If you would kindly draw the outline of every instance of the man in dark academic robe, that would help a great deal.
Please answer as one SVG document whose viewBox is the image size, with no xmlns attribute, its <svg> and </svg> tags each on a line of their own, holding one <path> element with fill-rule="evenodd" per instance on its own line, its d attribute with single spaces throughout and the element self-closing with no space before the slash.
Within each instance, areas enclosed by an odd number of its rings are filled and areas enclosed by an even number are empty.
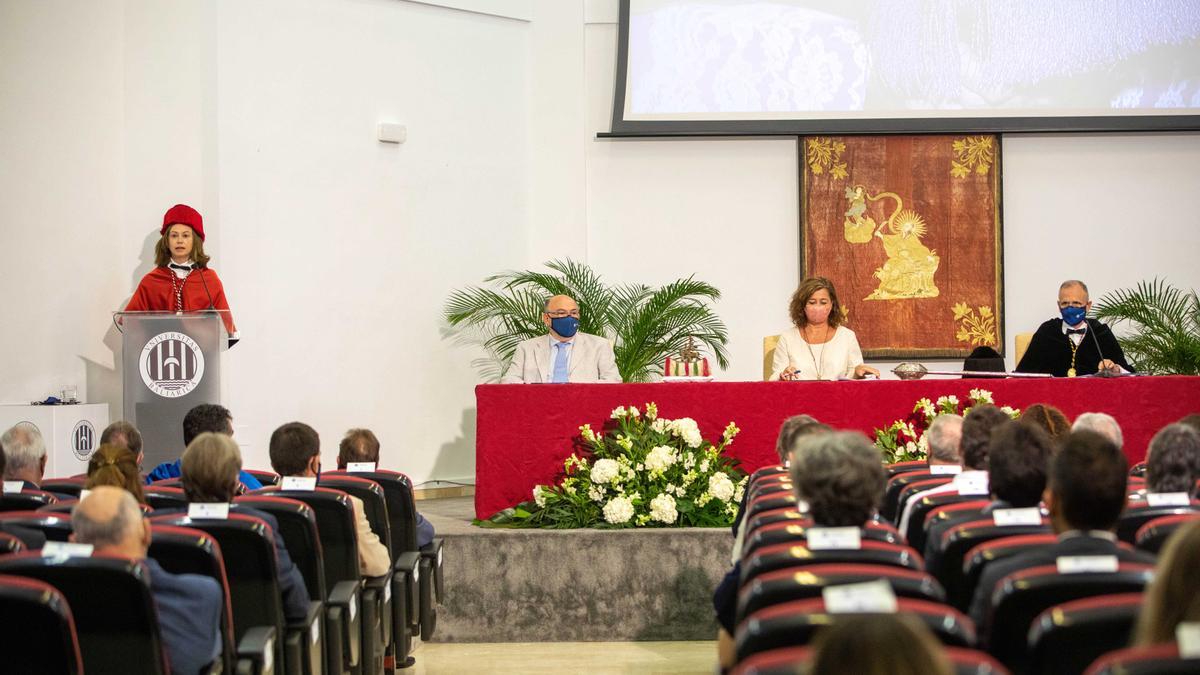
<svg viewBox="0 0 1200 675">
<path fill-rule="evenodd" d="M 1109 327 L 1094 319 L 1085 319 L 1091 308 L 1087 287 L 1082 281 L 1068 280 L 1059 287 L 1058 302 L 1060 317 L 1046 321 L 1036 331 L 1024 356 L 1015 368 L 1016 372 L 1045 373 L 1060 377 L 1070 377 L 1095 374 L 1102 370 L 1109 374 L 1133 372 L 1134 368 L 1127 362 L 1120 345 Z"/>
</svg>

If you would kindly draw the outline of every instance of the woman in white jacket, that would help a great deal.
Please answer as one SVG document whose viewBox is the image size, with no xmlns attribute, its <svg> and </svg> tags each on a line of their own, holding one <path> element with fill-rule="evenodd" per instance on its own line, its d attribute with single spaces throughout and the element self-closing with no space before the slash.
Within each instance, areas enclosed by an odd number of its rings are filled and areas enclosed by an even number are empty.
<svg viewBox="0 0 1200 675">
<path fill-rule="evenodd" d="M 863 378 L 869 375 L 879 377 L 879 370 L 864 364 L 861 350 L 854 332 L 842 325 L 842 309 L 831 281 L 823 277 L 811 277 L 803 281 L 792 296 L 789 311 L 794 325 L 782 334 L 774 352 L 771 380 L 836 380 L 842 378 Z"/>
</svg>

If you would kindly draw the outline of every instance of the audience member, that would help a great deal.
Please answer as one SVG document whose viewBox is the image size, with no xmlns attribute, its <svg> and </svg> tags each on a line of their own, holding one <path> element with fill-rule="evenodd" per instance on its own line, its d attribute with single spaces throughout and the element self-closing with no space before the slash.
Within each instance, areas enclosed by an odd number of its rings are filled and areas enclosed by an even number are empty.
<svg viewBox="0 0 1200 675">
<path fill-rule="evenodd" d="M 1119 450 L 1123 448 L 1123 435 L 1119 424 L 1116 419 L 1107 413 L 1097 412 L 1085 412 L 1078 416 L 1072 426 L 1072 431 L 1088 430 L 1097 432 L 1109 439 Z"/>
<path fill-rule="evenodd" d="M 274 470 L 281 476 L 320 477 L 320 445 L 318 433 L 306 423 L 292 422 L 281 426 L 272 433 L 269 443 L 270 460 Z M 353 495 L 348 495 L 352 506 L 356 529 L 360 571 L 367 576 L 381 576 L 387 573 L 391 564 L 389 552 L 372 530 L 366 517 L 363 502 Z"/>
<path fill-rule="evenodd" d="M 184 447 L 190 446 L 193 440 L 203 433 L 219 433 L 231 437 L 234 433 L 231 412 L 222 406 L 213 404 L 201 404 L 194 407 L 185 415 L 182 425 Z M 159 464 L 146 477 L 146 483 L 181 476 L 181 460 Z M 261 489 L 263 485 L 253 475 L 239 470 L 238 479 L 243 488 L 238 491 Z"/>
<path fill-rule="evenodd" d="M 881 463 L 878 450 L 863 436 L 856 432 L 834 432 L 804 436 L 797 441 L 790 469 L 797 498 L 807 502 L 810 516 L 816 525 L 824 527 L 863 526 L 876 513 L 886 482 L 886 473 Z"/>
<path fill-rule="evenodd" d="M 98 486 L 74 508 L 71 516 L 73 531 L 71 541 L 94 546 L 94 555 L 115 556 L 140 561 L 149 572 L 150 584 L 160 628 L 161 638 L 173 673 L 179 675 L 194 675 L 218 658 L 221 652 L 220 616 L 223 609 L 223 590 L 213 578 L 194 574 L 173 574 L 166 571 L 152 558 L 147 557 L 152 535 L 150 524 L 143 517 L 137 503 L 129 491 L 113 486 Z"/>
<path fill-rule="evenodd" d="M 1183 423 L 1175 423 L 1166 426 L 1155 434 L 1150 443 L 1147 456 L 1146 490 L 1151 493 L 1168 493 L 1177 492 L 1186 493 L 1194 497 L 1197 492 L 1197 482 L 1200 478 L 1200 433 Z"/>
<path fill-rule="evenodd" d="M 1183 622 L 1200 622 L 1200 574 L 1196 574 L 1200 566 L 1200 520 L 1192 520 L 1183 526 L 1169 538 L 1160 555 L 1154 578 L 1147 589 L 1134 634 L 1134 646 L 1146 646 L 1176 641 L 1176 627 Z"/>
<path fill-rule="evenodd" d="M 1106 437 L 1093 431 L 1083 430 L 1072 432 L 1051 461 L 1047 489 L 1043 496 L 1058 543 L 992 562 L 985 567 L 970 609 L 972 618 L 983 631 L 990 613 L 992 592 L 998 582 L 1010 573 L 1038 565 L 1053 565 L 1059 556 L 1092 556 L 1113 555 L 1123 562 L 1154 563 L 1154 556 L 1144 552 L 1119 547 L 1114 533 L 1118 519 L 1125 505 L 1128 467 L 1124 454 Z"/>
<path fill-rule="evenodd" d="M 46 447 L 42 436 L 36 428 L 26 425 L 16 425 L 7 430 L 0 438 L 0 445 L 6 457 L 6 466 L 4 472 L 4 479 L 10 481 L 21 481 L 24 489 L 40 490 L 47 460 Z"/>
<path fill-rule="evenodd" d="M 962 465 L 962 458 L 960 452 L 963 420 L 961 416 L 953 414 L 943 414 L 934 418 L 926 432 L 928 447 L 927 463 L 932 466 L 937 465 Z"/>
<path fill-rule="evenodd" d="M 107 426 L 101 434 L 100 441 L 101 445 L 109 444 L 114 446 L 127 448 L 134 453 L 137 466 L 141 467 L 144 459 L 142 448 L 142 438 L 138 429 L 128 421 L 118 419 Z"/>
<path fill-rule="evenodd" d="M 821 630 L 814 639 L 813 654 L 807 675 L 841 675 L 847 673 L 858 675 L 951 675 L 954 671 L 940 644 L 930 630 L 920 621 L 910 616 L 894 614 L 841 615 L 829 626 Z"/>
<path fill-rule="evenodd" d="M 242 466 L 242 458 L 238 446 L 227 434 L 206 432 L 198 435 L 188 446 L 181 459 L 182 477 L 182 488 L 188 503 L 231 503 L 239 485 L 238 476 Z M 272 529 L 277 557 L 278 578 L 283 598 L 284 613 L 288 620 L 302 620 L 307 616 L 309 597 L 301 572 L 295 567 L 279 532 L 278 522 L 272 514 L 239 505 L 236 512 L 254 516 L 266 522 Z M 156 514 L 173 512 L 173 509 L 156 510 Z"/>
<path fill-rule="evenodd" d="M 42 548 L 46 540 L 45 535 L 40 531 L 36 529 L 24 527 L 0 520 L 0 531 L 15 537 L 22 541 L 26 549 L 36 550 Z M 6 457 L 2 445 L 0 445 L 0 476 L 4 476 L 6 467 Z"/>
<path fill-rule="evenodd" d="M 1038 403 L 1029 406 L 1023 410 L 1018 420 L 1021 423 L 1035 426 L 1043 430 L 1056 445 L 1062 442 L 1071 429 L 1071 422 L 1061 410 L 1049 404 Z"/>
<path fill-rule="evenodd" d="M 345 470 L 351 462 L 376 463 L 377 469 L 380 462 L 380 444 L 374 433 L 370 429 L 355 428 L 347 431 L 339 446 L 339 452 L 337 466 L 339 470 Z M 431 544 L 435 536 L 435 530 L 432 524 L 418 512 L 416 516 L 417 526 L 417 541 L 418 547 L 423 548 Z"/>
<path fill-rule="evenodd" d="M 1190 427 L 1199 433 L 1200 433 L 1200 413 L 1192 413 L 1180 419 L 1178 423 L 1186 425 Z"/>
<path fill-rule="evenodd" d="M 112 486 L 121 488 L 130 492 L 137 502 L 145 503 L 143 487 L 134 452 L 130 448 L 107 444 L 102 444 L 89 459 L 87 473 L 88 477 L 84 488 L 91 490 L 99 486 Z"/>
</svg>

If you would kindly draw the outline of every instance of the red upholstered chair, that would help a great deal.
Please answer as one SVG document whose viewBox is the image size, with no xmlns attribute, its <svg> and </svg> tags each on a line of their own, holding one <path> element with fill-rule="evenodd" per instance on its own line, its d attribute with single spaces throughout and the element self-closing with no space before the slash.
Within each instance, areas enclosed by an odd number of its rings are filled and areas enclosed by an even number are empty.
<svg viewBox="0 0 1200 675">
<path fill-rule="evenodd" d="M 1131 545 L 1135 543 L 1138 529 L 1143 525 L 1157 518 L 1172 515 L 1185 515 L 1200 512 L 1200 501 L 1194 499 L 1189 506 L 1151 506 L 1145 502 L 1129 503 L 1119 518 L 1116 531 L 1118 539 Z"/>
<path fill-rule="evenodd" d="M 0 513 L 0 521 L 27 528 L 39 530 L 45 536 L 47 541 L 67 542 L 69 535 L 73 532 L 69 514 L 48 513 L 37 511 L 12 511 Z"/>
<path fill-rule="evenodd" d="M 795 509 L 797 505 L 797 500 L 794 494 L 789 491 L 781 492 L 764 495 L 747 502 L 745 517 L 748 522 L 753 520 L 755 516 L 767 511 L 778 509 L 787 508 Z"/>
<path fill-rule="evenodd" d="M 968 521 L 953 526 L 943 533 L 939 541 L 930 543 L 931 559 L 927 561 L 927 569 L 942 581 L 952 605 L 965 610 L 969 605 L 975 586 L 965 574 L 964 561 L 970 552 L 982 543 L 1015 536 L 1051 533 L 1051 526 L 1047 518 L 1043 518 L 1040 525 L 997 525 L 992 517 L 981 517 L 980 519 Z"/>
<path fill-rule="evenodd" d="M 60 478 L 46 479 L 42 481 L 41 486 L 42 490 L 58 494 L 69 495 L 78 499 L 80 493 L 84 488 L 87 478 L 69 477 L 67 478 Z"/>
<path fill-rule="evenodd" d="M 782 493 L 790 493 L 794 491 L 794 485 L 789 477 L 783 476 L 762 481 L 750 487 L 746 490 L 747 498 L 747 502 L 751 501 L 761 496 Z"/>
<path fill-rule="evenodd" d="M 744 557 L 763 546 L 789 542 L 803 542 L 807 540 L 808 532 L 816 526 L 809 518 L 764 525 L 746 533 L 743 542 L 742 556 Z M 871 540 L 903 545 L 905 541 L 891 524 L 868 521 L 865 526 L 859 529 L 861 538 L 865 540 Z"/>
<path fill-rule="evenodd" d="M 773 605 L 751 614 L 738 625 L 735 636 L 737 659 L 740 662 L 757 653 L 769 650 L 808 644 L 818 629 L 831 623 L 836 615 L 827 612 L 823 598 L 814 598 Z M 897 598 L 897 613 L 911 615 L 923 621 L 943 644 L 962 647 L 973 647 L 976 641 L 975 628 L 970 619 L 956 610 L 943 604 L 907 598 Z"/>
<path fill-rule="evenodd" d="M 14 536 L 0 531 L 0 555 L 19 553 L 25 549 L 23 542 Z"/>
<path fill-rule="evenodd" d="M 1178 529 L 1187 523 L 1200 518 L 1200 513 L 1181 514 L 1164 516 L 1148 521 L 1139 528 L 1135 536 L 1135 546 L 1140 549 L 1158 554 L 1168 538 Z"/>
<path fill-rule="evenodd" d="M 925 523 L 926 517 L 936 509 L 950 505 L 962 503 L 976 503 L 980 500 L 978 495 L 961 495 L 956 492 L 948 492 L 918 498 L 911 506 L 909 525 L 907 532 L 902 532 L 909 544 L 919 551 L 925 551 L 926 535 Z"/>
<path fill-rule="evenodd" d="M 249 469 L 242 469 L 248 474 L 257 479 L 264 487 L 278 485 L 281 479 L 280 475 L 272 471 Z"/>
<path fill-rule="evenodd" d="M 748 536 L 758 527 L 781 522 L 794 523 L 808 520 L 809 516 L 799 511 L 794 504 L 789 506 L 761 511 L 752 518 L 747 517 L 744 521 L 744 536 Z"/>
<path fill-rule="evenodd" d="M 894 522 L 899 525 L 907 503 L 919 493 L 953 482 L 954 476 L 929 476 L 907 483 L 899 492 L 895 506 Z M 899 478 L 909 475 L 917 475 L 913 474 L 903 474 Z M 922 519 L 918 518 L 917 523 L 923 523 Z M 957 494 L 956 491 L 950 494 Z"/>
<path fill-rule="evenodd" d="M 1088 597 L 1118 593 L 1140 593 L 1152 579 L 1154 566 L 1135 563 L 1119 563 L 1117 571 L 1062 574 L 1055 565 L 1037 566 L 1015 572 L 1005 577 L 998 582 L 991 596 L 991 615 L 982 630 L 990 653 L 1015 672 L 1025 672 L 1030 662 L 1028 639 L 1030 628 L 1035 618 L 1048 608 L 1070 601 Z"/>
<path fill-rule="evenodd" d="M 38 490 L 24 489 L 17 493 L 5 493 L 0 496 L 0 512 L 19 511 L 33 511 L 41 507 L 58 502 L 57 498 L 49 492 Z"/>
<path fill-rule="evenodd" d="M 761 467 L 752 473 L 747 484 L 749 485 L 760 479 L 774 476 L 787 475 L 789 470 L 785 466 L 778 464 Z"/>
<path fill-rule="evenodd" d="M 1056 605 L 1044 610 L 1031 625 L 1028 636 L 1030 659 L 1028 675 L 1052 675 L 1083 672 L 1092 662 L 1115 645 L 1128 643 L 1143 600 L 1143 593 L 1093 596 Z"/>
<path fill-rule="evenodd" d="M 797 671 L 811 660 L 812 647 L 807 645 L 796 647 L 787 647 L 758 653 L 738 664 L 732 671 L 733 675 L 795 675 Z M 1008 675 L 1007 669 L 988 654 L 978 650 L 956 647 L 943 647 L 944 653 L 949 659 L 956 675 Z"/>
<path fill-rule="evenodd" d="M 912 483 L 933 478 L 927 467 L 923 469 L 915 469 L 899 473 L 889 478 L 886 484 L 884 494 L 880 508 L 880 513 L 882 517 L 895 523 L 899 518 L 898 504 L 902 490 Z"/>
<path fill-rule="evenodd" d="M 69 517 L 74 508 L 78 503 L 79 499 L 62 499 L 53 504 L 41 507 L 36 510 L 40 513 L 51 513 L 62 514 Z M 153 508 L 146 504 L 139 504 L 140 509 L 144 515 L 148 515 L 153 512 Z"/>
<path fill-rule="evenodd" d="M 144 496 L 148 505 L 157 510 L 161 509 L 188 508 L 188 503 L 182 488 L 152 484 L 144 488 Z"/>
<path fill-rule="evenodd" d="M 73 615 L 67 601 L 61 592 L 46 582 L 21 576 L 0 575 L 0 624 L 5 634 L 0 640 L 3 644 L 4 672 L 14 675 L 75 675 L 84 671 Z"/>
<path fill-rule="evenodd" d="M 777 570 L 759 575 L 739 590 L 737 614 L 738 621 L 766 607 L 796 600 L 818 597 L 827 586 L 857 583 L 883 579 L 890 584 L 896 596 L 942 603 L 945 599 L 945 594 L 939 583 L 930 575 L 924 572 L 883 565 L 830 563 L 802 566 Z"/>
<path fill-rule="evenodd" d="M 1129 475 L 1132 477 L 1139 477 L 1144 478 L 1147 472 L 1148 467 L 1147 462 L 1143 461 L 1132 466 L 1129 471 Z"/>
<path fill-rule="evenodd" d="M 864 540 L 859 549 L 811 550 L 805 545 L 797 543 L 786 543 L 764 546 L 742 559 L 740 587 L 744 585 L 760 574 L 784 568 L 823 563 L 842 563 L 877 564 L 921 571 L 924 565 L 919 553 L 907 546 L 877 541 Z"/>
<path fill-rule="evenodd" d="M 150 486 L 163 487 L 171 487 L 182 488 L 182 477 L 172 477 L 163 479 L 156 480 L 149 484 Z"/>
<path fill-rule="evenodd" d="M 920 471 L 924 471 L 928 472 L 928 463 L 923 460 L 918 460 L 914 461 L 909 461 L 893 463 L 885 466 L 886 473 L 889 479 L 900 474 Z"/>
<path fill-rule="evenodd" d="M 967 611 L 986 564 L 1037 548 L 1052 545 L 1057 542 L 1057 536 L 1052 533 L 1010 536 L 978 544 L 964 555 L 962 566 L 962 584 L 957 597 L 949 589 L 951 603 L 960 609 Z M 947 580 L 941 579 L 944 585 Z"/>
<path fill-rule="evenodd" d="M 1194 675 L 1200 671 L 1200 659 L 1194 658 L 1182 659 L 1176 642 L 1150 646 L 1125 648 L 1110 652 L 1100 657 L 1085 671 L 1085 675 Z"/>
</svg>

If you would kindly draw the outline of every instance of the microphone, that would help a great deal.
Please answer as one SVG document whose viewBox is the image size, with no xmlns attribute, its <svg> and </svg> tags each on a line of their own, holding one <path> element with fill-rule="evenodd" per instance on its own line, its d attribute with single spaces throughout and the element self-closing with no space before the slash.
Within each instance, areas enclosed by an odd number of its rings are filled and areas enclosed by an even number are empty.
<svg viewBox="0 0 1200 675">
<path fill-rule="evenodd" d="M 215 305 L 204 278 L 203 271 L 207 268 L 197 268 L 197 272 L 199 276 L 209 302 L 207 310 L 215 310 Z"/>
<path fill-rule="evenodd" d="M 1095 334 L 1096 333 L 1095 326 L 1088 322 L 1088 328 L 1087 332 L 1092 338 L 1097 350 L 1101 362 L 1105 360 L 1098 339 Z M 1117 375 L 1103 368 L 1098 367 L 1096 375 L 1100 377 L 1116 377 Z"/>
</svg>

